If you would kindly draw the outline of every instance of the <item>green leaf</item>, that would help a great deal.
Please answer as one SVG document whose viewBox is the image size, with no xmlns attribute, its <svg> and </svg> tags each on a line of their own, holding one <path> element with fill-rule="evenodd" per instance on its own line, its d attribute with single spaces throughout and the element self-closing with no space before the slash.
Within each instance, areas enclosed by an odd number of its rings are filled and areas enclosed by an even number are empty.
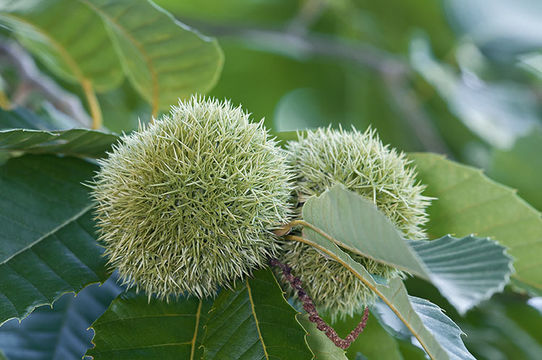
<svg viewBox="0 0 542 360">
<path fill-rule="evenodd" d="M 52 124 L 48 121 L 30 111 L 26 108 L 18 107 L 19 108 L 12 109 L 8 111 L 0 108 L 0 130 L 10 130 L 16 128 L 22 128 L 40 130 L 53 130 Z"/>
<path fill-rule="evenodd" d="M 443 313 L 442 309 L 428 301 L 417 297 L 410 296 L 408 297 L 412 307 L 426 327 L 434 336 L 441 345 L 445 348 L 451 350 L 448 352 L 450 359 L 456 359 L 460 360 L 469 359 L 475 359 L 466 348 L 461 339 L 462 331 L 452 320 Z"/>
<path fill-rule="evenodd" d="M 126 73 L 131 82 L 144 98 L 152 104 L 154 115 L 160 109 L 166 109 L 170 106 L 177 104 L 179 97 L 185 97 L 193 93 L 205 93 L 214 86 L 220 73 L 223 61 L 223 55 L 216 41 L 198 34 L 172 17 L 169 13 L 149 1 L 115 0 L 78 0 L 100 15 L 107 27 L 114 42 Z"/>
<path fill-rule="evenodd" d="M 408 241 L 409 245 L 419 256 L 427 267 L 431 275 L 431 280 L 448 300 L 462 314 L 472 307 L 489 298 L 496 292 L 501 292 L 509 281 L 510 275 L 513 271 L 512 260 L 506 253 L 506 248 L 487 238 L 478 238 L 471 235 L 458 239 L 448 235 L 434 241 Z"/>
<path fill-rule="evenodd" d="M 16 319 L 12 319 L 0 327 L 0 347 L 11 360 L 29 360 L 48 359 L 53 360 L 82 359 L 87 349 L 91 347 L 91 340 L 94 333 L 89 328 L 93 322 L 105 311 L 113 300 L 122 290 L 116 283 L 116 279 L 112 277 L 102 285 L 95 284 L 86 287 L 75 296 L 71 294 L 66 294 L 56 301 L 53 306 L 42 306 L 38 308 L 28 317 L 21 322 Z"/>
<path fill-rule="evenodd" d="M 90 283 L 103 282 L 108 278 L 108 272 L 105 267 L 105 260 L 101 255 L 103 251 L 97 244 L 91 212 L 92 204 L 88 196 L 88 189 L 81 183 L 90 179 L 97 167 L 80 159 L 30 155 L 8 160 L 0 169 L 0 238 L 0 319 L 0 324 L 13 317 L 22 318 L 28 315 L 36 306 L 50 304 L 64 293 L 77 292 Z"/>
<path fill-rule="evenodd" d="M 0 6 L 0 23 L 12 30 L 20 42 L 46 65 L 50 70 L 63 79 L 80 83 L 84 86 L 89 85 L 99 91 L 110 89 L 119 85 L 123 77 L 122 68 L 106 30 L 99 16 L 79 2 L 70 0 L 48 0 L 50 1 L 30 2 L 13 7 L 10 2 L 3 2 Z"/>
<path fill-rule="evenodd" d="M 517 196 L 513 190 L 489 179 L 479 170 L 450 161 L 439 155 L 431 154 L 410 154 L 417 169 L 420 181 L 427 186 L 426 195 L 437 198 L 429 208 L 430 222 L 428 226 L 429 233 L 433 236 L 441 236 L 446 233 L 461 236 L 474 233 L 480 236 L 489 236 L 508 248 L 508 252 L 514 259 L 515 274 L 511 275 L 515 284 L 527 290 L 534 289 L 542 290 L 542 261 L 540 255 L 542 251 L 542 219 L 540 213 Z"/>
<path fill-rule="evenodd" d="M 346 190 L 343 185 L 338 185 L 318 196 L 310 198 L 303 207 L 303 217 L 305 221 L 326 233 L 338 245 L 352 252 L 412 273 L 432 282 L 461 314 L 501 289 L 508 282 L 511 271 L 511 259 L 506 255 L 504 247 L 489 239 L 482 239 L 469 236 L 462 239 L 455 239 L 449 236 L 433 241 L 405 241 L 387 217 L 377 209 L 372 202 L 353 192 Z M 308 226 L 306 233 L 315 233 Z"/>
<path fill-rule="evenodd" d="M 103 157 L 110 148 L 119 139 L 116 135 L 96 130 L 80 129 L 72 129 L 64 131 L 45 131 L 25 129 L 15 129 L 13 130 L 0 130 L 0 151 L 17 151 L 34 154 L 44 154 L 48 153 L 82 157 L 97 158 Z"/>
<path fill-rule="evenodd" d="M 537 131 L 517 140 L 512 149 L 508 150 L 502 150 L 496 149 L 493 153 L 490 167 L 488 171 L 489 176 L 498 181 L 518 189 L 519 195 L 540 211 L 542 211 L 542 191 L 540 191 L 540 181 L 542 178 L 542 146 L 542 131 Z"/>
<path fill-rule="evenodd" d="M 97 360 L 102 359 L 129 360 L 146 359 L 200 359 L 202 351 L 200 346 L 203 329 L 203 325 L 207 320 L 207 315 L 211 302 L 194 298 L 185 298 L 171 299 L 167 302 L 142 294 L 136 294 L 133 290 L 125 294 L 121 294 L 101 317 L 92 324 L 95 334 L 93 341 L 95 347 L 89 350 L 86 354 Z"/>
<path fill-rule="evenodd" d="M 525 299 L 517 296 L 502 296 L 496 301 L 489 302 L 482 308 L 470 313 L 462 322 L 462 327 L 468 335 L 465 342 L 478 358 L 489 359 L 499 358 L 508 359 L 538 360 L 542 351 L 542 334 L 539 327 L 542 322 L 541 314 L 535 309 L 525 303 Z"/>
<path fill-rule="evenodd" d="M 271 271 L 267 268 L 255 272 L 253 277 L 247 279 L 233 290 L 223 290 L 215 301 L 208 320 L 203 345 L 205 349 L 204 356 L 205 360 L 248 359 L 270 359 L 295 360 L 312 359 L 313 355 L 307 346 L 305 339 L 306 332 L 296 319 L 296 312 L 287 302 L 280 287 Z"/>
<path fill-rule="evenodd" d="M 83 157 L 99 158 L 103 156 L 119 138 L 117 135 L 96 130 L 82 129 L 57 130 L 55 131 L 37 130 L 36 127 L 42 125 L 45 127 L 46 123 L 38 116 L 23 109 L 18 109 L 11 111 L 0 109 L 0 124 L 12 124 L 16 129 L 10 129 L 0 130 L 0 151 L 13 151 L 36 154 L 51 153 Z M 26 125 L 32 129 L 20 129 L 21 125 Z"/>
<path fill-rule="evenodd" d="M 320 359 L 325 360 L 347 360 L 345 353 L 345 351 L 335 345 L 325 334 L 325 333 L 317 329 L 316 324 L 310 321 L 307 314 L 299 314 L 295 317 L 308 333 L 306 337 L 308 345 L 313 353 L 316 360 Z"/>
<path fill-rule="evenodd" d="M 391 279 L 387 285 L 378 283 L 373 278 L 365 269 L 362 265 L 353 260 L 348 254 L 343 251 L 334 243 L 312 231 L 305 231 L 306 239 L 299 238 L 298 240 L 316 248 L 334 260 L 337 261 L 352 273 L 375 293 L 397 316 L 405 325 L 419 342 L 431 359 L 454 359 L 453 354 L 463 352 L 461 346 L 459 346 L 457 341 L 440 343 L 435 333 L 438 329 L 432 329 L 426 326 L 418 314 L 414 310 L 402 281 L 397 278 Z M 449 332 L 444 332 L 442 336 L 449 336 Z"/>
<path fill-rule="evenodd" d="M 40 154 L 51 153 L 82 157 L 97 158 L 105 156 L 106 152 L 118 139 L 117 135 L 95 130 L 81 129 L 73 129 L 62 131 L 48 131 L 25 129 L 13 129 L 11 130 L 0 130 L 0 151 L 15 151 L 34 154 Z"/>
</svg>

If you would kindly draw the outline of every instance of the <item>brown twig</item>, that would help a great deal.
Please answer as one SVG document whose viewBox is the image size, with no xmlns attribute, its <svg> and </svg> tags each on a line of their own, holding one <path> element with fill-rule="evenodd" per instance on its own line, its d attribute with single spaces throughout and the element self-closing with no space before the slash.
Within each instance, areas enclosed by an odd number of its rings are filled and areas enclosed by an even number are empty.
<svg viewBox="0 0 542 360">
<path fill-rule="evenodd" d="M 302 283 L 299 277 L 295 277 L 291 272 L 292 269 L 287 265 L 282 263 L 277 259 L 270 259 L 269 262 L 271 266 L 279 267 L 282 271 L 284 277 L 290 284 L 297 293 L 299 300 L 303 303 L 303 307 L 309 315 L 309 320 L 316 324 L 318 330 L 324 332 L 329 339 L 338 347 L 345 350 L 351 345 L 364 330 L 368 321 L 369 311 L 368 307 L 365 307 L 360 323 L 355 327 L 345 339 L 342 339 L 333 328 L 320 317 L 312 300 L 303 288 Z"/>
</svg>

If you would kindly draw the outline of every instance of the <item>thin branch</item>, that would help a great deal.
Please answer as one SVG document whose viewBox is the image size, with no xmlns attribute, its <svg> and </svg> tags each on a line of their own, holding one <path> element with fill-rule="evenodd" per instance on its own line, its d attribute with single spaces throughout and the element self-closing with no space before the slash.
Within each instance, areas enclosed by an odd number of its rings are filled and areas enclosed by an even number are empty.
<svg viewBox="0 0 542 360">
<path fill-rule="evenodd" d="M 91 113 L 92 119 L 92 129 L 100 129 L 102 126 L 102 122 L 103 122 L 101 109 L 91 82 L 87 80 L 84 80 L 81 85 L 82 85 L 84 92 L 88 102 Z"/>
<path fill-rule="evenodd" d="M 340 338 L 335 329 L 323 320 L 318 313 L 313 301 L 303 288 L 302 283 L 299 277 L 295 277 L 291 272 L 291 267 L 286 264 L 281 263 L 278 259 L 269 259 L 269 265 L 278 267 L 282 270 L 283 276 L 297 294 L 300 300 L 303 304 L 303 308 L 307 311 L 310 321 L 316 324 L 318 330 L 324 332 L 329 339 L 338 347 L 345 350 L 351 345 L 364 330 L 368 321 L 369 311 L 368 307 L 365 307 L 362 317 L 359 323 L 349 334 L 345 339 Z"/>
<path fill-rule="evenodd" d="M 29 89 L 39 92 L 60 111 L 66 114 L 76 121 L 82 126 L 89 127 L 91 123 L 91 119 L 81 103 L 78 97 L 66 91 L 54 82 L 51 78 L 44 74 L 39 70 L 31 56 L 19 45 L 15 42 L 0 38 L 0 56 L 2 56 L 15 66 L 21 79 L 21 85 L 26 92 Z M 20 92 L 14 102 L 17 105 L 23 105 L 26 98 Z"/>
<path fill-rule="evenodd" d="M 396 55 L 366 43 L 321 34 L 298 32 L 288 29 L 269 29 L 251 28 L 225 24 L 210 24 L 205 22 L 182 19 L 187 23 L 210 35 L 241 40 L 253 48 L 264 51 L 279 53 L 298 59 L 305 59 L 315 57 L 319 57 L 353 63 L 363 68 L 368 68 L 378 73 L 389 93 L 391 102 L 412 130 L 413 134 L 427 151 L 445 154 L 452 158 L 452 154 L 421 103 L 410 88 L 410 81 L 415 75 L 408 62 Z"/>
</svg>

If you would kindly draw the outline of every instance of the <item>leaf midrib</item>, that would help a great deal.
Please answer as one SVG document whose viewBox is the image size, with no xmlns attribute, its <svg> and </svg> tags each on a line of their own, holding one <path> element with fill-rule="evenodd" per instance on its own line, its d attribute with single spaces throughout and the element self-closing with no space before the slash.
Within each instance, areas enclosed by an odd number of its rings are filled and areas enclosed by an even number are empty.
<svg viewBox="0 0 542 360">
<path fill-rule="evenodd" d="M 61 230 L 63 228 L 72 223 L 84 215 L 93 208 L 92 204 L 83 208 L 82 210 L 66 220 L 62 223 L 37 239 L 28 244 L 11 255 L 1 262 L 0 261 L 0 265 L 5 265 L 11 260 L 15 257 L 35 246 L 42 241 Z"/>
<path fill-rule="evenodd" d="M 254 300 L 253 302 L 252 291 L 248 279 L 246 281 L 247 291 L 249 298 L 254 319 L 258 334 L 264 353 L 265 357 L 266 360 L 269 360 L 269 356 L 267 352 L 267 348 L 264 341 L 262 336 L 258 319 L 256 314 Z"/>
</svg>

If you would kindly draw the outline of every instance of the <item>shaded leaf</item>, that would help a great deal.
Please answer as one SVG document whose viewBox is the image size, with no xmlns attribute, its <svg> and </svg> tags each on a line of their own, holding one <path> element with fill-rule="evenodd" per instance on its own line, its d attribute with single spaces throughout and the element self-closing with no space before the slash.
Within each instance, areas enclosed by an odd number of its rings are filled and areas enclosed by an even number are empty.
<svg viewBox="0 0 542 360">
<path fill-rule="evenodd" d="M 438 198 L 429 208 L 430 222 L 428 226 L 429 233 L 435 237 L 450 234 L 457 236 L 463 236 L 474 233 L 480 236 L 489 236 L 508 248 L 508 252 L 514 259 L 515 274 L 511 275 L 515 284 L 526 290 L 535 289 L 542 292 L 542 261 L 540 255 L 542 251 L 542 219 L 540 213 L 519 198 L 513 190 L 489 179 L 480 170 L 450 161 L 439 155 L 431 154 L 411 154 L 417 169 L 420 181 L 427 186 L 426 195 Z"/>
<path fill-rule="evenodd" d="M 200 344 L 204 325 L 211 302 L 194 298 L 187 298 L 169 299 L 169 303 L 143 294 L 137 294 L 132 290 L 116 298 L 104 314 L 91 325 L 96 333 L 92 341 L 95 346 L 86 353 L 94 359 L 113 359 L 117 360 L 128 359 L 200 359 L 202 350 Z"/>
<path fill-rule="evenodd" d="M 149 1 L 114 0 L 78 0 L 101 16 L 109 31 L 123 64 L 124 70 L 133 85 L 147 101 L 151 102 L 154 116 L 159 109 L 165 109 L 178 103 L 178 99 L 194 93 L 204 93 L 212 88 L 216 82 L 222 67 L 223 55 L 216 41 L 199 35 L 183 24 L 176 20 L 167 12 Z"/>
<path fill-rule="evenodd" d="M 306 332 L 296 319 L 296 312 L 287 302 L 280 287 L 271 271 L 267 268 L 255 272 L 253 277 L 247 279 L 233 290 L 223 290 L 215 301 L 208 320 L 203 345 L 205 349 L 204 357 L 208 360 L 245 359 L 268 359 L 297 360 L 312 359 L 313 355 L 307 346 L 305 339 Z"/>
<path fill-rule="evenodd" d="M 462 239 L 455 239 L 449 236 L 433 241 L 405 241 L 390 221 L 372 202 L 353 192 L 347 190 L 340 184 L 328 190 L 318 197 L 311 197 L 303 207 L 303 217 L 305 221 L 324 231 L 328 235 L 340 246 L 352 252 L 407 271 L 431 281 L 450 302 L 462 313 L 503 288 L 508 281 L 511 270 L 511 259 L 506 255 L 503 247 L 489 239 L 482 239 L 469 236 Z M 309 227 L 306 232 L 314 232 Z"/>
<path fill-rule="evenodd" d="M 3 2 L 0 6 L 0 23 L 12 30 L 20 42 L 46 65 L 50 70 L 63 79 L 78 82 L 84 86 L 88 84 L 100 91 L 110 89 L 119 85 L 123 77 L 122 68 L 106 30 L 99 16 L 79 2 L 70 0 L 51 0 L 38 3 L 30 2 L 23 3 L 19 6 L 11 6 L 10 2 Z"/>
<path fill-rule="evenodd" d="M 110 279 L 100 286 L 96 284 L 85 288 L 75 296 L 71 294 L 65 294 L 53 304 L 53 308 L 47 306 L 39 307 L 28 317 L 21 322 L 15 319 L 11 320 L 0 327 L 0 347 L 11 360 L 36 360 L 41 359 L 60 360 L 81 359 L 91 344 L 92 332 L 89 327 L 107 308 L 113 299 L 121 292 L 121 288 L 117 285 L 114 278 Z"/>
<path fill-rule="evenodd" d="M 542 351 L 542 334 L 539 330 L 542 323 L 542 315 L 525 303 L 525 299 L 513 296 L 502 296 L 496 301 L 488 302 L 485 306 L 469 314 L 461 323 L 462 327 L 468 335 L 465 341 L 471 350 L 480 358 L 490 359 L 497 358 L 538 360 Z"/>
<path fill-rule="evenodd" d="M 40 116 L 37 116 L 32 112 L 24 108 L 19 107 L 14 109 L 9 110 L 5 110 L 0 108 L 0 130 L 11 130 L 15 128 L 35 129 L 36 130 L 53 130 L 52 124 L 44 119 Z"/>
<path fill-rule="evenodd" d="M 52 153 L 83 157 L 97 158 L 105 156 L 106 152 L 118 139 L 117 135 L 95 130 L 83 129 L 73 129 L 61 131 L 50 131 L 23 129 L 14 129 L 10 130 L 0 130 L 0 151 L 17 151 L 35 154 Z"/>
<path fill-rule="evenodd" d="M 298 314 L 296 317 L 299 322 L 307 332 L 306 338 L 309 347 L 314 354 L 314 360 L 347 360 L 345 353 L 345 351 L 335 345 L 325 334 L 325 333 L 317 329 L 316 324 L 310 321 L 307 314 Z"/>
<path fill-rule="evenodd" d="M 0 324 L 13 317 L 22 318 L 26 316 L 37 306 L 51 303 L 66 292 L 77 292 L 90 283 L 103 282 L 108 278 L 108 272 L 105 267 L 105 259 L 101 256 L 103 249 L 97 245 L 91 212 L 92 204 L 88 196 L 88 189 L 81 183 L 90 179 L 97 167 L 82 160 L 71 158 L 63 159 L 51 156 L 28 156 L 8 160 L 0 169 L 0 238 Z"/>
</svg>

